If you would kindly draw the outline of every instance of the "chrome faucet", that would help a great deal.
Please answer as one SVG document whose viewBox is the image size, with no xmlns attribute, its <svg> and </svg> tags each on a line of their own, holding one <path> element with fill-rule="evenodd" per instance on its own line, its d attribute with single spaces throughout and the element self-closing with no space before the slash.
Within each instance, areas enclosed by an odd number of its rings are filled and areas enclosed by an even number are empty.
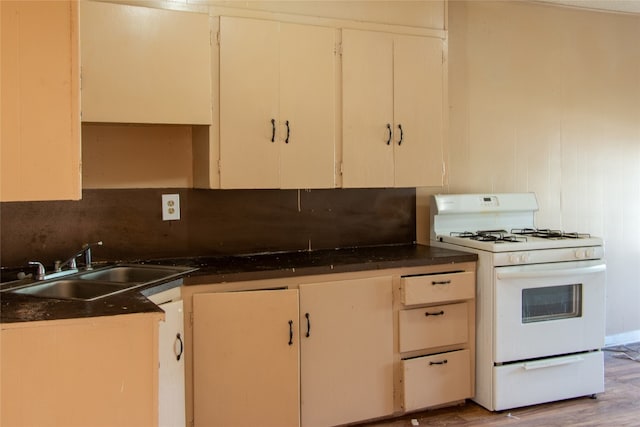
<svg viewBox="0 0 640 427">
<path fill-rule="evenodd" d="M 34 261 L 29 261 L 28 264 L 37 267 L 37 272 L 35 276 L 35 280 L 45 280 L 64 276 L 77 273 L 78 269 L 76 259 L 84 254 L 85 262 L 85 270 L 93 270 L 91 248 L 96 246 L 100 246 L 104 243 L 100 241 L 93 243 L 87 243 L 83 244 L 82 249 L 63 262 L 59 261 L 55 261 L 53 273 L 47 274 L 44 266 L 42 263 Z M 62 268 L 68 266 L 69 268 L 63 271 Z"/>
<path fill-rule="evenodd" d="M 58 261 L 55 262 L 55 272 L 60 272 L 64 266 L 68 265 L 70 270 L 77 270 L 77 264 L 76 259 L 84 254 L 85 260 L 85 270 L 92 270 L 92 261 L 91 248 L 95 246 L 101 246 L 104 242 L 100 241 L 93 243 L 87 243 L 83 244 L 82 249 L 77 252 L 64 262 Z"/>
</svg>

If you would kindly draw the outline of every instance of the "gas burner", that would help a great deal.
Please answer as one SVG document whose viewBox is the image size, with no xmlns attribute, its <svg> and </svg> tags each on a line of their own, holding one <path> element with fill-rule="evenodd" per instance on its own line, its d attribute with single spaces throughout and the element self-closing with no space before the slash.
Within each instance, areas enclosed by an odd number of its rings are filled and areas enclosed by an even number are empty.
<svg viewBox="0 0 640 427">
<path fill-rule="evenodd" d="M 558 230 L 544 229 L 537 229 L 526 228 L 522 229 L 512 229 L 511 233 L 518 235 L 523 235 L 541 238 L 560 240 L 563 239 L 573 239 L 588 238 L 591 236 L 586 233 L 578 233 L 574 232 L 568 233 Z"/>
</svg>

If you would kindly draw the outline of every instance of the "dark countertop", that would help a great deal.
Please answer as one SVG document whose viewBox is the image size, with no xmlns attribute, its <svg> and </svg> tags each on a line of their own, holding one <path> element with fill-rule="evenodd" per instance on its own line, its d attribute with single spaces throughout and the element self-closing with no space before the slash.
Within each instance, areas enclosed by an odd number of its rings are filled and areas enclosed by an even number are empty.
<svg viewBox="0 0 640 427">
<path fill-rule="evenodd" d="M 477 261 L 477 254 L 456 251 L 435 247 L 411 244 L 310 251 L 286 252 L 231 256 L 222 256 L 149 260 L 142 262 L 146 264 L 179 265 L 200 268 L 183 279 L 186 286 L 193 285 L 325 274 L 456 263 Z M 146 288 L 139 288 L 132 291 L 115 295 L 94 301 L 83 301 L 48 299 L 6 292 L 0 294 L 0 323 L 9 323 L 61 319 L 98 317 L 134 313 L 163 312 L 158 306 L 147 299 L 142 293 Z"/>
</svg>

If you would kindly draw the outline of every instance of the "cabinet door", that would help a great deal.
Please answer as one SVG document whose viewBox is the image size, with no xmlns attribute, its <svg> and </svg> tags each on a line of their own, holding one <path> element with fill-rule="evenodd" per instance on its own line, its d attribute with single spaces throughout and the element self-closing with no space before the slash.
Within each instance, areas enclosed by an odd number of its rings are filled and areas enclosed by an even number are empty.
<svg viewBox="0 0 640 427">
<path fill-rule="evenodd" d="M 158 424 L 157 388 L 158 382 L 158 325 L 160 318 L 159 313 L 153 313 L 57 321 L 35 322 L 31 324 L 2 325 L 0 364 L 2 394 L 0 416 L 0 426 L 36 426 L 40 427 L 79 426 L 109 427 L 116 426 L 150 426 Z"/>
<path fill-rule="evenodd" d="M 185 357 L 183 353 L 184 349 L 184 332 L 183 301 L 179 300 L 159 305 L 165 312 L 165 322 L 160 322 L 159 335 L 159 426 L 181 427 L 186 425 L 185 416 L 185 380 L 184 365 Z"/>
<path fill-rule="evenodd" d="M 220 179 L 222 188 L 330 188 L 334 186 L 335 95 L 336 90 L 335 63 L 335 29 L 242 18 L 220 17 Z"/>
<path fill-rule="evenodd" d="M 283 427 L 299 425 L 299 383 L 298 294 L 297 290 L 260 291 L 196 294 L 193 298 L 193 349 L 194 421 L 196 427 L 247 425 Z"/>
<path fill-rule="evenodd" d="M 222 188 L 279 188 L 278 162 L 280 145 L 276 139 L 281 132 L 282 125 L 279 121 L 278 99 L 279 93 L 279 39 L 277 22 L 240 18 L 220 17 L 220 175 Z"/>
<path fill-rule="evenodd" d="M 79 85 L 78 40 L 78 20 L 77 1 L 1 1 L 1 96 L 0 201 L 60 200 L 81 198 Z"/>
<path fill-rule="evenodd" d="M 392 307 L 392 277 L 378 277 L 314 284 L 300 285 L 301 381 L 301 401 L 302 423 L 305 427 L 336 425 L 389 415 L 393 412 L 393 330 Z"/>
<path fill-rule="evenodd" d="M 441 39 L 434 38 L 403 36 L 394 36 L 394 97 L 395 147 L 394 151 L 395 175 L 394 183 L 396 187 L 437 186 L 443 185 L 443 78 L 444 74 L 443 57 L 443 43 Z"/>
<path fill-rule="evenodd" d="M 344 29 L 342 36 L 343 55 L 342 64 L 343 92 L 342 96 L 343 106 L 343 187 L 394 187 L 393 137 L 393 36 L 385 33 Z"/>
<path fill-rule="evenodd" d="M 325 27 L 280 23 L 280 128 L 282 132 L 279 139 L 281 149 L 280 168 L 280 188 L 334 188 L 335 164 L 335 104 L 336 83 L 335 68 L 336 44 L 335 29 Z"/>
<path fill-rule="evenodd" d="M 86 122 L 97 122 L 211 124 L 211 91 L 210 38 L 209 19 L 207 14 L 186 12 L 100 2 L 84 1 L 81 5 L 82 103 L 82 120 Z"/>
</svg>

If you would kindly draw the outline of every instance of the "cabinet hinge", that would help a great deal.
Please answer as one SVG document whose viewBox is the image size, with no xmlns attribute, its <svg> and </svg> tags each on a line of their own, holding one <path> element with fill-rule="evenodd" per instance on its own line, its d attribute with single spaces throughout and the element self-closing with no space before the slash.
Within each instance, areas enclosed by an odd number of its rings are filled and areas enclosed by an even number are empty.
<svg viewBox="0 0 640 427">
<path fill-rule="evenodd" d="M 220 160 L 219 159 L 217 163 L 218 170 L 218 174 L 222 173 L 221 172 L 222 166 L 222 161 Z"/>
<path fill-rule="evenodd" d="M 335 44 L 334 53 L 334 54 L 341 55 L 342 55 L 342 42 L 338 42 Z"/>
<path fill-rule="evenodd" d="M 340 162 L 339 167 L 339 172 L 338 170 L 339 175 L 341 175 L 342 177 L 343 173 L 343 162 Z"/>
<path fill-rule="evenodd" d="M 219 30 L 214 32 L 212 29 L 210 32 L 210 43 L 211 45 L 216 44 L 218 47 L 220 44 L 220 32 Z"/>
<path fill-rule="evenodd" d="M 193 325 L 193 312 L 190 312 L 189 315 L 189 322 L 192 327 Z"/>
</svg>

